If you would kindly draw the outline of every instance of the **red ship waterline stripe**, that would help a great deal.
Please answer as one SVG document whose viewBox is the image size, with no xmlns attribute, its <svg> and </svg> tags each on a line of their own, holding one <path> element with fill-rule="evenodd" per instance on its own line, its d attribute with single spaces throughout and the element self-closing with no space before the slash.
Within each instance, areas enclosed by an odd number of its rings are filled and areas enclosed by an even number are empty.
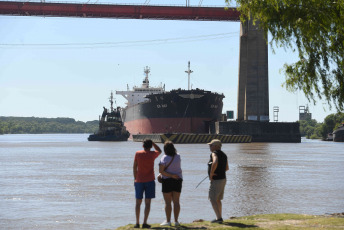
<svg viewBox="0 0 344 230">
<path fill-rule="evenodd" d="M 131 135 L 140 134 L 165 133 L 207 133 L 205 122 L 213 120 L 210 118 L 152 118 L 149 119 L 142 119 L 125 122 L 124 124 Z"/>
</svg>

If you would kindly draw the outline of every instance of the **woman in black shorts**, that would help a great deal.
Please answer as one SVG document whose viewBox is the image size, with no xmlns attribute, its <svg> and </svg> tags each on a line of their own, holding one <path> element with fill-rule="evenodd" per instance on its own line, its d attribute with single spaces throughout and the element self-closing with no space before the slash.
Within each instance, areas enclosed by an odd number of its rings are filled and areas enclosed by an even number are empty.
<svg viewBox="0 0 344 230">
<path fill-rule="evenodd" d="M 179 226 L 178 218 L 180 211 L 180 197 L 182 186 L 182 177 L 181 160 L 180 156 L 177 152 L 172 142 L 168 141 L 164 143 L 164 149 L 165 155 L 161 159 L 159 165 L 159 171 L 162 175 L 163 180 L 162 181 L 162 191 L 165 202 L 165 206 L 166 220 L 160 226 L 171 226 L 172 201 L 173 203 L 173 209 L 175 222 L 175 226 Z"/>
</svg>

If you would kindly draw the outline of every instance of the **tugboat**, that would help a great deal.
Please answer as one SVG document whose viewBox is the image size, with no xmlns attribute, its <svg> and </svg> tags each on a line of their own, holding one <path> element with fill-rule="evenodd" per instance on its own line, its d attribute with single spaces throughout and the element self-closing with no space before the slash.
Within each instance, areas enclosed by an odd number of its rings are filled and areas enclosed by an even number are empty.
<svg viewBox="0 0 344 230">
<path fill-rule="evenodd" d="M 130 134 L 126 129 L 122 121 L 121 114 L 121 110 L 118 106 L 115 110 L 113 107 L 113 94 L 111 91 L 111 95 L 109 99 L 111 106 L 110 111 L 109 112 L 107 108 L 103 107 L 103 112 L 99 120 L 99 130 L 94 134 L 92 134 L 88 137 L 88 141 L 127 141 L 130 135 Z"/>
</svg>

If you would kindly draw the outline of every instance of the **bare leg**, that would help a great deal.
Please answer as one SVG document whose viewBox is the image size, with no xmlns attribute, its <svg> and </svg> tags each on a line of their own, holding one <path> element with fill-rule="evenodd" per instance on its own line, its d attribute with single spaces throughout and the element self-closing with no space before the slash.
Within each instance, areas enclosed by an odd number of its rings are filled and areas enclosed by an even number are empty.
<svg viewBox="0 0 344 230">
<path fill-rule="evenodd" d="M 135 211 L 136 215 L 136 224 L 139 224 L 140 220 L 139 222 L 140 216 L 140 208 L 142 201 L 142 199 L 136 199 Z"/>
<path fill-rule="evenodd" d="M 221 200 L 217 200 L 218 210 L 219 210 L 220 218 L 222 218 L 222 204 Z"/>
<path fill-rule="evenodd" d="M 180 211 L 180 204 L 179 199 L 180 201 L 180 194 L 182 193 L 176 192 L 172 192 L 173 206 L 174 216 L 175 222 L 178 222 L 178 219 Z"/>
<path fill-rule="evenodd" d="M 145 199 L 145 205 L 144 216 L 144 220 L 143 224 L 147 224 L 148 217 L 150 212 L 151 200 L 152 199 Z"/>
<path fill-rule="evenodd" d="M 221 216 L 220 210 L 218 206 L 218 202 L 215 200 L 210 200 L 211 203 L 214 211 L 218 220 L 219 218 L 220 220 Z"/>
<path fill-rule="evenodd" d="M 166 221 L 169 222 L 170 222 L 171 218 L 172 206 L 171 207 L 172 196 L 172 192 L 168 192 L 170 193 L 163 193 L 164 198 L 165 202 L 165 207 Z"/>
</svg>

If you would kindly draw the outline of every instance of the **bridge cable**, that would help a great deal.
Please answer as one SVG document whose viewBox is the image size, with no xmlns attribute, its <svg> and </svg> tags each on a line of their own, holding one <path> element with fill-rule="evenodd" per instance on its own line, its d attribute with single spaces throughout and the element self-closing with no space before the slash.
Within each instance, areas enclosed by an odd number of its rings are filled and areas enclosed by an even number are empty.
<svg viewBox="0 0 344 230">
<path fill-rule="evenodd" d="M 24 47 L 49 48 L 53 47 L 56 48 L 97 48 L 116 47 L 139 46 L 152 45 L 156 44 L 179 43 L 208 40 L 221 39 L 233 37 L 237 35 L 236 31 L 230 33 L 225 33 L 205 35 L 196 36 L 182 37 L 168 38 L 148 40 L 125 41 L 111 42 L 106 42 L 84 43 L 53 43 L 48 44 L 36 43 L 25 44 L 19 43 L 0 43 L 0 48 L 22 48 Z"/>
</svg>

